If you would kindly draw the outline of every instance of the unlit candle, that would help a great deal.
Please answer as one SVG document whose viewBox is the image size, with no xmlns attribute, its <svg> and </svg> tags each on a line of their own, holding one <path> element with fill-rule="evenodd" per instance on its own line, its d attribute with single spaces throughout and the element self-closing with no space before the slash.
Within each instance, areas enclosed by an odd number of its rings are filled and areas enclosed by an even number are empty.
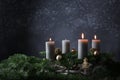
<svg viewBox="0 0 120 80">
<path fill-rule="evenodd" d="M 64 39 L 66 40 L 62 40 L 62 52 L 63 54 L 71 52 L 70 51 L 70 40 Z"/>
</svg>

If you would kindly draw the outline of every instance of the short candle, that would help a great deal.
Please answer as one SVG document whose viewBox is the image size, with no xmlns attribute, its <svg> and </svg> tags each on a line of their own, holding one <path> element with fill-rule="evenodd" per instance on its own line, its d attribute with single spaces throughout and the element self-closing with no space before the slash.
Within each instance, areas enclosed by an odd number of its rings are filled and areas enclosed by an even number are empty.
<svg viewBox="0 0 120 80">
<path fill-rule="evenodd" d="M 55 42 L 53 41 L 52 40 L 50 37 L 49 41 L 46 42 L 46 59 L 53 60 L 55 59 Z"/>
<path fill-rule="evenodd" d="M 94 34 L 94 39 L 92 39 L 92 48 L 94 48 L 98 50 L 99 52 L 100 50 L 100 40 L 96 38 L 98 37 L 95 35 Z"/>
<path fill-rule="evenodd" d="M 66 40 L 62 40 L 62 52 L 63 54 L 71 52 L 70 51 L 70 40 L 64 39 Z"/>
</svg>

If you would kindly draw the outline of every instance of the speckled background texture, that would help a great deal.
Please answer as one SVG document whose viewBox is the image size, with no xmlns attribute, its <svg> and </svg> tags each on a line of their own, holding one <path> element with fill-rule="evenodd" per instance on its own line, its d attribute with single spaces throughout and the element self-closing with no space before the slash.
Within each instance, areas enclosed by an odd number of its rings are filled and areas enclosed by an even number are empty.
<svg viewBox="0 0 120 80">
<path fill-rule="evenodd" d="M 45 50 L 45 41 L 47 41 L 49 37 L 52 37 L 56 42 L 56 47 L 60 47 L 61 49 L 61 41 L 66 38 L 70 40 L 71 40 L 71 48 L 76 48 L 77 50 L 77 41 L 80 36 L 81 33 L 84 32 L 86 36 L 89 40 L 91 42 L 91 38 L 92 40 L 94 34 L 97 34 L 99 38 L 102 42 L 101 45 L 102 51 L 107 52 L 112 52 L 116 55 L 116 59 L 119 59 L 120 55 L 120 4 L 120 0 L 0 0 L 0 59 L 7 58 L 8 56 L 13 54 L 17 52 L 21 52 L 29 55 L 33 55 L 38 56 L 38 54 L 41 50 Z M 91 45 L 91 44 L 90 42 L 89 44 L 89 49 Z"/>
</svg>

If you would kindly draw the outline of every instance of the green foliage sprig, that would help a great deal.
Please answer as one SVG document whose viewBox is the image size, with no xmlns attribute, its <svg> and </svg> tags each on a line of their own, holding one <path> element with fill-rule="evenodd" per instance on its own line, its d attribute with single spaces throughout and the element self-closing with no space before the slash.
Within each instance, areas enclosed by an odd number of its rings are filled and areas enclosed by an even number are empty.
<svg viewBox="0 0 120 80">
<path fill-rule="evenodd" d="M 106 53 L 102 53 L 99 55 L 98 56 L 90 55 L 87 57 L 89 61 L 89 62 L 93 64 L 93 67 L 92 74 L 88 76 L 85 76 L 79 73 L 77 74 L 71 74 L 67 75 L 61 74 L 56 74 L 55 70 L 54 65 L 59 63 L 61 65 L 67 67 L 67 69 L 72 69 L 70 68 L 74 66 L 73 65 L 81 64 L 82 62 L 82 60 L 78 60 L 77 57 L 77 53 L 75 54 L 69 53 L 62 55 L 63 58 L 59 61 L 51 61 L 44 59 L 40 58 L 42 59 L 32 56 L 27 56 L 23 54 L 18 53 L 11 56 L 7 59 L 4 60 L 0 62 L 0 80 L 33 80 L 51 80 L 49 79 L 56 80 L 98 80 L 96 79 L 102 80 L 106 79 L 107 80 L 113 80 L 117 79 L 119 80 L 120 74 L 119 75 L 120 69 L 120 63 L 113 60 L 112 57 L 113 57 L 112 54 Z M 45 55 L 45 53 L 42 54 Z"/>
</svg>

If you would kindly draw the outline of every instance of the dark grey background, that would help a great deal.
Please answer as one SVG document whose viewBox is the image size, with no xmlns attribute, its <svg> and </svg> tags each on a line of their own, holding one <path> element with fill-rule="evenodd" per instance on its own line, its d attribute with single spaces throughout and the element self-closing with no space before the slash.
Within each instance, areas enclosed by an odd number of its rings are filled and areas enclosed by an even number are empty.
<svg viewBox="0 0 120 80">
<path fill-rule="evenodd" d="M 116 55 L 116 59 L 119 59 L 120 55 L 120 26 L 120 0 L 0 0 L 0 59 L 7 58 L 8 56 L 13 54 L 17 52 L 25 53 L 25 54 L 38 56 L 38 52 L 45 50 L 45 41 L 47 41 L 49 37 L 52 37 L 56 42 L 56 47 L 61 47 L 61 40 L 66 38 L 71 40 L 71 48 L 76 48 L 77 50 L 77 39 L 80 38 L 80 35 L 83 31 L 86 35 L 86 39 L 87 37 L 91 42 L 91 38 L 92 40 L 94 34 L 97 34 L 102 43 L 101 42 L 102 51 L 107 52 L 112 52 Z M 89 49 L 91 44 L 92 43 L 89 43 Z"/>
</svg>

